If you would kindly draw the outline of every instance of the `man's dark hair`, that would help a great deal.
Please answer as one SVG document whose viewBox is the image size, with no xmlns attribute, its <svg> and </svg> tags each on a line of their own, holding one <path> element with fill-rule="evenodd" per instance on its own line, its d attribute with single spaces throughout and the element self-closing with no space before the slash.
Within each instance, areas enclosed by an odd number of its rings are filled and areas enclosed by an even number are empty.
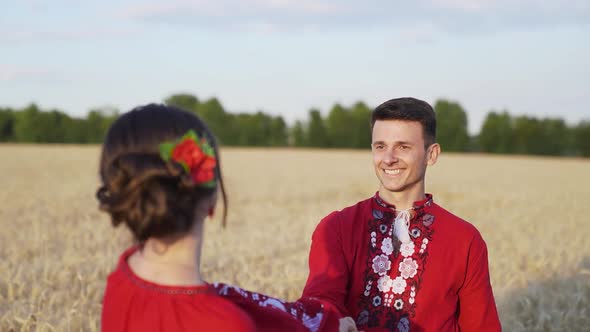
<svg viewBox="0 0 590 332">
<path fill-rule="evenodd" d="M 414 121 L 418 122 L 422 125 L 423 131 L 423 135 L 426 147 L 427 147 L 436 142 L 436 118 L 434 110 L 427 102 L 415 98 L 406 97 L 388 100 L 374 109 L 371 115 L 371 129 L 373 129 L 374 125 L 377 120 L 391 120 Z"/>
</svg>

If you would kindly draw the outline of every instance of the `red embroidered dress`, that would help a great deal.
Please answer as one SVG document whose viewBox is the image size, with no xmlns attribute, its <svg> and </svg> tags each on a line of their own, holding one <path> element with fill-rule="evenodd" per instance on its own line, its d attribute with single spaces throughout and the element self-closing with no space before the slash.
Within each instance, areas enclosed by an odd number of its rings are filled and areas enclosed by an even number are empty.
<svg viewBox="0 0 590 332">
<path fill-rule="evenodd" d="M 103 303 L 102 320 L 102 331 L 217 331 L 240 332 L 267 331 L 320 332 L 338 331 L 338 316 L 331 312 L 326 312 L 319 301 L 312 299 L 301 299 L 295 302 L 287 302 L 261 294 L 247 291 L 237 287 L 219 283 L 204 286 L 186 287 L 161 285 L 142 279 L 130 269 L 127 260 L 138 248 L 133 246 L 121 255 L 117 269 L 109 275 Z"/>
<path fill-rule="evenodd" d="M 106 332 L 129 331 L 219 331 L 252 332 L 256 331 L 253 320 L 242 310 L 234 304 L 218 295 L 214 288 L 208 286 L 164 286 L 142 279 L 133 273 L 127 262 L 128 257 L 136 251 L 138 247 L 132 247 L 121 255 L 117 269 L 109 275 L 103 302 L 101 329 Z"/>
<path fill-rule="evenodd" d="M 320 222 L 313 235 L 309 260 L 310 274 L 302 296 L 318 298 L 330 307 L 334 307 L 341 315 L 353 317 L 360 331 L 501 331 L 489 277 L 486 245 L 476 228 L 467 222 L 453 215 L 433 202 L 430 194 L 423 200 L 414 203 L 409 228 L 411 242 L 401 243 L 393 234 L 393 225 L 396 213 L 394 208 L 376 196 L 329 215 Z"/>
</svg>

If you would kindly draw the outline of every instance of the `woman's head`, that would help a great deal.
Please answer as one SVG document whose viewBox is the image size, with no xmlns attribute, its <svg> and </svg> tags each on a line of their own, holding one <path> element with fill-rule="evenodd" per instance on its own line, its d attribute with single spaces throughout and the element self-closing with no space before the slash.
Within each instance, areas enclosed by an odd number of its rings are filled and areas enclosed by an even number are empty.
<svg viewBox="0 0 590 332">
<path fill-rule="evenodd" d="M 191 230 L 203 212 L 213 208 L 216 199 L 217 185 L 221 188 L 224 205 L 223 224 L 226 217 L 226 197 L 221 174 L 217 142 L 214 136 L 202 120 L 193 114 L 171 106 L 150 104 L 145 106 L 138 107 L 122 115 L 110 128 L 104 141 L 100 163 L 100 176 L 102 184 L 97 192 L 100 209 L 110 214 L 113 225 L 126 224 L 138 241 L 142 242 L 152 237 L 159 238 L 171 235 L 185 234 Z M 201 139 L 205 140 L 211 148 L 210 154 L 217 160 L 209 176 L 202 176 L 207 170 L 203 168 L 205 163 L 197 163 L 188 170 L 187 165 L 168 158 L 162 148 L 170 153 L 170 146 L 180 142 L 181 138 L 188 134 L 196 134 L 197 140 L 195 146 L 201 145 Z M 214 180 L 205 184 L 196 180 L 202 178 Z"/>
</svg>

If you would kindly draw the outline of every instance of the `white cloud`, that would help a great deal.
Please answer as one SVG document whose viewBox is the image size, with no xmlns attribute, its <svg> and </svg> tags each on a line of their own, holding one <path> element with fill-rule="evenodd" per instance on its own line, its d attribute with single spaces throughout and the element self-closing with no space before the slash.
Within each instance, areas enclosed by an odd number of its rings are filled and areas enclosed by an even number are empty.
<svg viewBox="0 0 590 332">
<path fill-rule="evenodd" d="M 492 1 L 486 0 L 431 0 L 426 2 L 435 7 L 443 8 L 456 9 L 466 11 L 478 11 L 483 9 L 489 6 Z"/>
<path fill-rule="evenodd" d="M 347 0 L 219 0 L 178 0 L 167 2 L 154 2 L 130 4 L 119 9 L 117 16 L 138 21 L 165 24 L 192 26 L 209 29 L 243 29 L 263 32 L 289 30 L 304 31 L 312 26 L 314 30 L 325 29 L 339 29 L 343 27 L 359 27 L 364 28 L 383 27 L 404 32 L 422 26 L 420 34 L 425 35 L 443 32 L 469 34 L 519 28 L 533 29 L 540 26 L 586 24 L 590 23 L 590 1 L 578 0 L 547 1 L 527 0 L 419 0 L 415 2 L 396 2 L 381 0 L 367 0 L 363 2 Z M 429 22 L 429 27 L 424 27 L 424 22 Z"/>
<path fill-rule="evenodd" d="M 5 81 L 10 82 L 20 80 L 41 79 L 45 80 L 48 79 L 52 79 L 56 78 L 56 74 L 52 71 L 48 69 L 44 68 L 26 67 L 19 66 L 6 64 L 0 64 L 0 81 Z"/>
<path fill-rule="evenodd" d="M 208 28 L 219 28 L 228 29 L 243 28 L 266 32 L 269 30 L 276 31 L 288 29 L 309 29 L 309 27 L 330 26 L 337 24 L 349 24 L 359 21 L 357 8 L 337 1 L 311 0 L 221 0 L 215 1 L 201 0 L 181 1 L 155 2 L 127 5 L 119 9 L 116 16 L 137 21 L 198 26 Z"/>
<path fill-rule="evenodd" d="M 297 1 L 289 0 L 260 0 L 258 1 L 254 1 L 261 5 L 283 10 L 299 10 L 305 12 L 312 13 L 316 13 L 333 14 L 339 12 L 343 8 L 334 4 L 330 4 L 322 1 L 312 0 L 301 0 Z"/>
<path fill-rule="evenodd" d="M 556 0 L 550 1 L 528 0 L 425 0 L 424 3 L 437 8 L 442 8 L 453 9 L 470 12 L 497 10 L 506 11 L 518 9 L 526 9 L 536 11 L 543 11 L 547 12 L 552 10 L 563 9 L 570 11 L 586 10 L 590 9 L 590 2 L 583 0 Z"/>
<path fill-rule="evenodd" d="M 396 31 L 395 37 L 399 42 L 404 43 L 429 43 L 435 41 L 439 37 L 441 33 L 441 29 L 431 22 L 418 22 L 415 24 L 409 25 L 402 27 Z"/>
<path fill-rule="evenodd" d="M 165 20 L 190 16 L 195 18 L 200 17 L 247 17 L 264 16 L 269 14 L 282 15 L 291 15 L 295 14 L 300 15 L 331 15 L 342 13 L 344 7 L 336 4 L 317 0 L 302 0 L 298 1 L 288 0 L 221 0 L 216 1 L 204 0 L 198 0 L 184 1 L 155 2 L 129 5 L 122 8 L 120 12 L 121 16 L 136 19 L 150 19 Z"/>
<path fill-rule="evenodd" d="M 0 31 L 0 43 L 42 42 L 63 41 L 82 41 L 87 40 L 94 41 L 102 39 L 107 39 L 124 38 L 136 35 L 140 32 L 138 29 L 126 28 L 101 28 L 79 29 L 36 29 L 2 28 Z"/>
</svg>

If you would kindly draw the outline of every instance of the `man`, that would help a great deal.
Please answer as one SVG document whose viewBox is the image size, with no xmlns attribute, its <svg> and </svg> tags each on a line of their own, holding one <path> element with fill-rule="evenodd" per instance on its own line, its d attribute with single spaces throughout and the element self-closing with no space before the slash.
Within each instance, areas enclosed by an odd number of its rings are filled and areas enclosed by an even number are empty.
<svg viewBox="0 0 590 332">
<path fill-rule="evenodd" d="M 425 193 L 425 175 L 427 166 L 436 164 L 441 148 L 435 141 L 436 129 L 435 113 L 428 103 L 412 98 L 391 99 L 377 107 L 371 115 L 373 164 L 380 186 L 378 192 L 372 197 L 340 211 L 333 212 L 322 220 L 313 234 L 309 260 L 310 273 L 302 297 L 315 297 L 342 316 L 352 316 L 359 330 L 370 331 L 501 331 L 489 277 L 488 261 L 486 244 L 474 226 L 447 211 L 435 203 L 432 195 Z"/>
</svg>

